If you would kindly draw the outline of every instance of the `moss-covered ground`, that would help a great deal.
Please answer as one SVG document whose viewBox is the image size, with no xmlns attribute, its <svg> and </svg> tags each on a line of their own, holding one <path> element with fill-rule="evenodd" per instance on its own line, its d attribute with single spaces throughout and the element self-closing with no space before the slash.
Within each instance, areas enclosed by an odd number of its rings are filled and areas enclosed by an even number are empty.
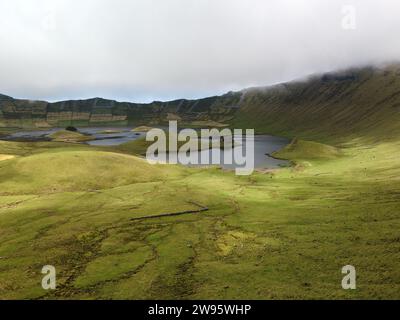
<svg viewBox="0 0 400 320">
<path fill-rule="evenodd" d="M 274 156 L 293 160 L 293 166 L 275 171 L 240 177 L 229 171 L 166 165 L 153 166 L 131 154 L 143 152 L 132 146 L 126 150 L 56 142 L 0 142 L 0 262 L 0 299 L 180 299 L 203 298 L 240 299 L 400 298 L 400 166 L 399 141 L 371 142 L 353 139 L 329 146 L 309 141 L 297 140 Z M 41 286 L 43 265 L 54 265 L 57 271 L 57 290 L 45 291 Z M 357 290 L 343 290 L 341 268 L 348 264 L 355 266 L 357 271 Z M 154 218 L 150 216 L 186 211 L 191 213 Z"/>
</svg>

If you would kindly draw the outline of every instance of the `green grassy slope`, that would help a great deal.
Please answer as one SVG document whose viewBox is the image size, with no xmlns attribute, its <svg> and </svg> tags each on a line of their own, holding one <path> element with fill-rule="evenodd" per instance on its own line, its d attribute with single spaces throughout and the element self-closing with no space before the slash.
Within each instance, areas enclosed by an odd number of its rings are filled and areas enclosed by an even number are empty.
<svg viewBox="0 0 400 320">
<path fill-rule="evenodd" d="M 246 91 L 241 102 L 241 107 L 231 124 L 235 127 L 246 127 L 250 124 L 260 132 L 272 133 L 309 139 L 319 138 L 325 141 L 337 142 L 339 140 L 344 140 L 361 137 L 376 141 L 397 138 L 400 131 L 400 65 L 392 65 L 383 69 L 363 68 L 330 75 L 312 77 L 302 82 L 293 82 L 263 89 L 250 89 Z"/>
<path fill-rule="evenodd" d="M 0 297 L 9 298 L 293 298 L 398 298 L 399 286 L 398 260 L 400 256 L 398 233 L 400 217 L 397 211 L 400 193 L 398 155 L 399 144 L 390 143 L 372 147 L 354 146 L 343 151 L 343 155 L 330 160 L 296 156 L 294 160 L 301 165 L 272 173 L 240 177 L 215 169 L 189 169 L 173 166 L 161 166 L 164 177 L 149 170 L 150 176 L 135 177 L 135 167 L 146 166 L 143 162 L 132 158 L 128 168 L 115 167 L 103 151 L 70 151 L 66 148 L 61 149 L 58 156 L 69 161 L 78 154 L 76 162 L 80 167 L 70 164 L 67 176 L 63 173 L 65 161 L 54 162 L 54 150 L 0 162 L 0 174 L 15 172 L 17 165 L 54 165 L 48 175 L 53 181 L 42 181 L 42 172 L 3 180 L 0 198 Z M 346 264 L 354 264 L 358 271 L 358 290 L 350 292 L 340 289 L 341 267 Z M 41 265 L 54 264 L 58 272 L 58 289 L 52 293 L 41 289 Z M 208 211 L 172 217 L 146 219 L 147 216 L 197 210 L 199 205 L 208 207 Z M 109 153 L 119 161 L 125 161 L 125 157 Z M 43 189 L 46 182 L 51 190 Z M 145 219 L 130 221 L 141 217 Z"/>
<path fill-rule="evenodd" d="M 63 150 L 60 152 L 46 152 L 17 159 L 15 161 L 2 164 L 3 168 L 0 173 L 0 194 L 31 193 L 36 194 L 84 190 L 97 190 L 110 187 L 141 182 L 163 180 L 167 179 L 170 175 L 179 176 L 179 171 L 175 172 L 172 168 L 167 172 L 158 166 L 153 166 L 147 163 L 144 159 L 116 153 L 86 150 L 84 151 L 73 151 Z"/>
<path fill-rule="evenodd" d="M 332 159 L 336 158 L 341 155 L 340 149 L 335 147 L 320 143 L 309 141 L 299 140 L 295 138 L 286 146 L 280 150 L 273 153 L 272 155 L 277 158 L 286 159 L 300 160 L 309 159 L 315 160 L 320 159 Z"/>
<path fill-rule="evenodd" d="M 337 81 L 337 94 L 318 95 L 301 105 L 288 104 L 287 112 L 278 117 L 277 110 L 285 107 L 280 100 L 271 108 L 270 100 L 244 100 L 247 109 L 259 112 L 258 116 L 242 113 L 241 125 L 300 137 L 274 156 L 291 159 L 296 165 L 271 172 L 257 172 L 250 176 L 237 176 L 224 170 L 192 168 L 165 165 L 151 166 L 141 159 L 128 154 L 141 153 L 140 145 L 128 146 L 126 150 L 53 142 L 32 143 L 0 142 L 0 153 L 16 156 L 0 162 L 0 298 L 115 299 L 141 299 L 240 298 L 244 299 L 309 298 L 381 298 L 400 299 L 400 244 L 398 231 L 400 226 L 400 142 L 392 98 L 386 96 L 386 102 L 377 107 L 368 91 L 379 93 L 379 99 L 384 100 L 382 81 L 389 86 L 384 74 L 376 82 L 377 91 L 372 86 L 352 97 L 346 95 L 346 86 Z M 58 286 L 54 292 L 41 289 L 41 267 L 47 264 L 56 266 Z M 357 272 L 357 290 L 344 291 L 341 287 L 341 268 L 348 264 L 355 265 Z M 348 117 L 352 118 L 345 125 L 341 122 Z M 172 217 L 168 214 L 190 212 Z"/>
</svg>

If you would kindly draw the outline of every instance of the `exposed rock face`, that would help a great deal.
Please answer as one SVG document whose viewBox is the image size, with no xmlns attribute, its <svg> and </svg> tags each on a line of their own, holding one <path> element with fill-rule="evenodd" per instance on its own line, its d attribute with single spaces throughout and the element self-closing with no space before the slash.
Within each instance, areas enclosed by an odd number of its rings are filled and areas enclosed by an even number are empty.
<svg viewBox="0 0 400 320">
<path fill-rule="evenodd" d="M 241 93 L 229 93 L 225 95 L 196 100 L 178 100 L 166 102 L 156 102 L 145 104 L 122 102 L 97 98 L 87 100 L 65 101 L 53 103 L 15 99 L 4 95 L 0 95 L 0 124 L 11 126 L 38 126 L 43 127 L 47 125 L 64 127 L 70 125 L 79 126 L 100 125 L 158 124 L 171 119 L 182 121 L 209 120 L 210 119 L 219 120 L 233 115 L 237 109 L 237 105 L 240 100 Z"/>
</svg>

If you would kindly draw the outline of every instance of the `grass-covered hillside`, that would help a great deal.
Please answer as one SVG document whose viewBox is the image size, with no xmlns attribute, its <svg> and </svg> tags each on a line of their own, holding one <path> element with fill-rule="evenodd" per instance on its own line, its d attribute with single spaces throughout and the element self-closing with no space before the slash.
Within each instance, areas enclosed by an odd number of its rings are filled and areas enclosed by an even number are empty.
<svg viewBox="0 0 400 320">
<path fill-rule="evenodd" d="M 49 299 L 188 299 L 192 298 L 225 299 L 325 299 L 329 298 L 350 299 L 400 299 L 400 211 L 400 138 L 396 121 L 398 114 L 396 90 L 400 90 L 399 76 L 394 68 L 387 75 L 383 70 L 376 80 L 349 79 L 345 77 L 325 78 L 326 84 L 316 80 L 309 84 L 289 84 L 287 90 L 272 98 L 265 93 L 247 94 L 235 120 L 236 125 L 255 128 L 261 132 L 278 133 L 297 138 L 273 156 L 292 160 L 292 167 L 255 172 L 252 176 L 235 176 L 233 172 L 223 170 L 164 165 L 153 166 L 135 155 L 143 153 L 145 142 L 132 143 L 121 147 L 93 147 L 75 143 L 53 142 L 0 142 L 0 298 Z M 52 264 L 57 270 L 57 288 L 53 291 L 44 291 L 41 286 L 41 267 Z M 341 268 L 349 263 L 357 270 L 357 290 L 343 290 Z M 298 100 L 287 97 L 288 89 L 295 90 Z"/>
<path fill-rule="evenodd" d="M 233 127 L 246 127 L 250 124 L 260 132 L 274 133 L 289 136 L 299 136 L 305 138 L 317 138 L 327 141 L 345 141 L 349 138 L 357 138 L 362 137 L 374 141 L 397 139 L 400 133 L 400 65 L 396 64 L 381 68 L 364 68 L 311 77 L 302 81 L 297 81 L 266 88 L 257 88 L 245 90 L 240 104 L 240 108 L 232 122 Z"/>
</svg>

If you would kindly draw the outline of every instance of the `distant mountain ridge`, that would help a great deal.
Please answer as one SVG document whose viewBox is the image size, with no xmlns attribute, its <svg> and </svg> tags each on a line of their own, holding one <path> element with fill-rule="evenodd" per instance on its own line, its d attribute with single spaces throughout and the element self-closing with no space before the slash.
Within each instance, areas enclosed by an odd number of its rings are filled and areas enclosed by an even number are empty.
<svg viewBox="0 0 400 320">
<path fill-rule="evenodd" d="M 98 98 L 83 100 L 73 100 L 50 103 L 43 101 L 35 101 L 15 99 L 0 94 L 0 126 L 40 127 L 73 125 L 77 126 L 144 125 L 166 124 L 168 120 L 177 120 L 184 124 L 199 123 L 210 121 L 229 124 L 237 128 L 255 128 L 257 132 L 294 136 L 314 136 L 320 132 L 326 137 L 330 135 L 356 136 L 361 133 L 371 137 L 389 137 L 400 134 L 400 64 L 394 64 L 383 68 L 368 67 L 312 76 L 301 81 L 295 81 L 267 87 L 251 88 L 236 92 L 230 92 L 223 95 L 194 100 L 181 99 L 165 102 L 158 101 L 146 104 L 123 102 Z"/>
<path fill-rule="evenodd" d="M 52 103 L 44 101 L 37 101 L 14 99 L 4 95 L 0 95 L 0 125 L 15 126 L 33 126 L 37 127 L 46 126 L 64 126 L 68 125 L 83 126 L 96 125 L 100 126 L 107 125 L 152 124 L 158 124 L 171 119 L 191 121 L 213 119 L 217 121 L 225 121 L 233 116 L 242 93 L 229 93 L 224 95 L 194 100 L 179 99 L 174 101 L 162 102 L 157 101 L 145 104 L 115 101 L 101 98 L 95 98 L 84 100 L 71 100 Z"/>
</svg>

